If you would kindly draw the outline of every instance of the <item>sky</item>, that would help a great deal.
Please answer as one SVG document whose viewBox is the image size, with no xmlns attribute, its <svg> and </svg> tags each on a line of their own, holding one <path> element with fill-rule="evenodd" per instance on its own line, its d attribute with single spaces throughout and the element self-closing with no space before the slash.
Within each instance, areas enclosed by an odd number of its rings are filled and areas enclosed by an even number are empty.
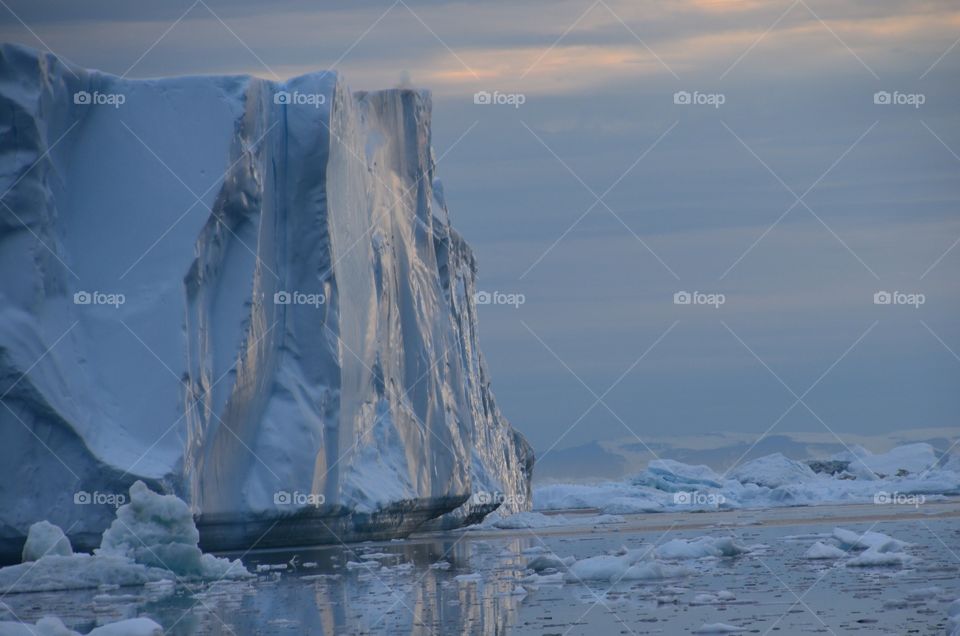
<svg viewBox="0 0 960 636">
<path fill-rule="evenodd" d="M 0 39 L 50 51 L 74 63 L 129 77 L 238 73 L 281 79 L 320 69 L 337 69 L 354 90 L 413 85 L 433 90 L 433 140 L 453 222 L 474 248 L 479 262 L 478 288 L 498 301 L 480 306 L 480 335 L 500 407 L 540 454 L 599 440 L 733 431 L 766 436 L 788 431 L 826 431 L 842 442 L 846 437 L 932 427 L 960 428 L 960 287 L 960 6 L 948 1 L 558 0 L 461 2 L 397 0 L 339 2 L 178 0 L 142 4 L 116 0 L 0 0 Z M 476 103 L 480 92 L 492 94 L 491 103 Z"/>
</svg>

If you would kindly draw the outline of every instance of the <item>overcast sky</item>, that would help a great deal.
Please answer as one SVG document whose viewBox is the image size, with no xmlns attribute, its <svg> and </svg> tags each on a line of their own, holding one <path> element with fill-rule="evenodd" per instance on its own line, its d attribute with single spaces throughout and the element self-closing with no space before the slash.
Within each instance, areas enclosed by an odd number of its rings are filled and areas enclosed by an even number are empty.
<svg viewBox="0 0 960 636">
<path fill-rule="evenodd" d="M 849 2 L 736 0 L 457 2 L 350 2 L 173 0 L 165 2 L 3 0 L 0 4 L 1 39 L 49 50 L 80 65 L 135 77 L 181 74 L 248 73 L 275 79 L 335 66 L 354 89 L 384 88 L 408 81 L 434 91 L 434 143 L 453 221 L 478 253 L 481 290 L 525 295 L 523 306 L 484 305 L 479 331 L 502 409 L 539 451 L 644 433 L 832 431 L 836 436 L 958 424 L 960 412 L 960 177 L 960 7 L 953 2 L 864 0 Z M 722 306 L 674 304 L 675 292 L 724 294 Z M 474 104 L 476 91 L 499 91 L 510 104 Z M 896 300 L 923 304 L 874 304 L 875 292 L 904 292 Z"/>
</svg>

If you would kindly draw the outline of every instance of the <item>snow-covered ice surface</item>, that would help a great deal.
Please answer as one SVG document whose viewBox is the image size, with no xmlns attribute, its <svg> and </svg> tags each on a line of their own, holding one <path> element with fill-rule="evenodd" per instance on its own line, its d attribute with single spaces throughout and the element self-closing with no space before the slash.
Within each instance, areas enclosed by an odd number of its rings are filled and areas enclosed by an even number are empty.
<svg viewBox="0 0 960 636">
<path fill-rule="evenodd" d="M 686 510 L 690 511 L 873 502 L 884 504 L 921 503 L 940 496 L 960 494 L 960 456 L 938 457 L 930 444 L 918 443 L 895 448 L 884 454 L 875 454 L 858 447 L 831 458 L 847 468 L 835 474 L 816 473 L 806 464 L 778 454 L 757 458 L 735 467 L 725 476 L 706 466 L 693 466 L 670 460 L 653 460 L 643 472 L 628 480 L 593 484 L 553 484 L 535 487 L 534 506 L 537 510 L 597 509 L 608 514 L 621 514 Z"/>
<path fill-rule="evenodd" d="M 853 505 L 716 512 L 625 516 L 622 524 L 594 524 L 596 515 L 565 513 L 565 524 L 535 528 L 465 530 L 419 534 L 407 540 L 252 553 L 243 557 L 256 578 L 185 585 L 177 581 L 139 586 L 56 593 L 11 594 L 1 598 L 0 620 L 10 619 L 4 608 L 31 622 L 54 613 L 70 628 L 82 634 L 105 622 L 140 616 L 156 621 L 171 635 L 231 633 L 332 633 L 343 634 L 508 633 L 542 635 L 741 633 L 866 635 L 947 634 L 949 617 L 960 613 L 950 605 L 960 597 L 960 502 L 953 500 L 910 506 Z M 911 562 L 847 568 L 848 561 L 883 546 L 911 557 Z M 843 550 L 843 557 L 826 560 L 805 557 L 817 542 Z"/>
<path fill-rule="evenodd" d="M 75 548 L 93 548 L 113 517 L 115 498 L 137 480 L 180 496 L 200 515 L 202 543 L 213 547 L 279 544 L 404 535 L 424 521 L 453 510 L 438 523 L 450 526 L 493 505 L 458 507 L 476 492 L 517 512 L 528 505 L 533 452 L 499 412 L 478 340 L 474 287 L 477 265 L 470 248 L 451 226 L 431 147 L 430 93 L 404 89 L 352 94 L 337 73 L 317 72 L 279 83 L 246 76 L 214 76 L 135 80 L 65 66 L 54 56 L 4 44 L 0 48 L 0 109 L 4 114 L 0 264 L 11 276 L 0 277 L 0 426 L 0 560 L 18 561 L 29 525 L 45 518 L 66 530 Z"/>
</svg>

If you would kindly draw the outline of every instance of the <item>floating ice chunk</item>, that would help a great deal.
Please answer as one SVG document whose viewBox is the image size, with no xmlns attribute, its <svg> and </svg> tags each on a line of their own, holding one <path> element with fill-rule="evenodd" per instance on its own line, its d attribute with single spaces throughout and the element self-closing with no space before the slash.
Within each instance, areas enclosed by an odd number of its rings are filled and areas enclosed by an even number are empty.
<svg viewBox="0 0 960 636">
<path fill-rule="evenodd" d="M 869 531 L 860 533 L 842 528 L 835 528 L 833 532 L 833 537 L 844 547 L 858 549 L 866 549 L 892 543 L 900 549 L 908 546 L 908 543 L 893 538 L 885 534 L 873 531 Z"/>
<path fill-rule="evenodd" d="M 805 553 L 803 558 L 814 560 L 823 560 L 843 558 L 849 555 L 846 551 L 836 546 L 819 541 L 816 541 Z"/>
<path fill-rule="evenodd" d="M 68 556 L 73 554 L 72 547 L 69 540 L 58 526 L 44 520 L 33 524 L 29 528 L 28 535 L 23 549 L 22 558 L 23 562 L 35 561 L 46 555 L 53 555 Z"/>
<path fill-rule="evenodd" d="M 614 582 L 622 580 L 659 580 L 690 575 L 693 571 L 680 566 L 669 565 L 653 560 L 649 550 L 634 549 L 623 551 L 617 554 L 591 557 L 576 561 L 568 566 L 565 579 L 569 582 L 597 580 Z"/>
<path fill-rule="evenodd" d="M 199 535 L 190 510 L 185 502 L 173 495 L 161 495 L 153 492 L 139 479 L 130 487 L 130 502 L 117 509 L 117 517 L 103 535 L 97 554 L 124 556 L 146 566 L 166 569 L 180 576 L 206 578 L 234 578 L 250 575 L 239 560 L 232 561 L 202 553 L 199 547 Z"/>
<path fill-rule="evenodd" d="M 663 544 L 655 549 L 656 556 L 663 559 L 679 560 L 684 559 L 695 559 L 707 557 L 729 557 L 749 552 L 748 549 L 736 543 L 732 537 L 721 537 L 717 538 L 706 536 L 690 540 L 682 539 L 674 539 Z"/>
<path fill-rule="evenodd" d="M 53 617 L 44 617 L 33 625 L 17 622 L 0 622 L 0 636 L 80 636 L 79 632 L 71 630 L 65 626 L 59 618 Z M 162 636 L 163 630 L 161 626 L 149 618 L 140 618 L 128 619 L 98 627 L 89 632 L 87 636 Z"/>
<path fill-rule="evenodd" d="M 94 554 L 46 555 L 36 561 L 0 569 L 0 589 L 3 593 L 79 589 L 109 585 L 139 585 L 171 578 L 203 578 L 219 579 L 252 576 L 239 560 L 233 561 L 202 553 L 198 546 L 199 535 L 188 508 L 183 501 L 171 495 L 164 496 L 152 492 L 138 480 L 130 489 L 131 501 L 117 510 L 117 518 L 104 533 L 100 547 Z M 54 535 L 48 528 L 39 531 L 45 538 Z"/>
<path fill-rule="evenodd" d="M 479 573 L 471 573 L 467 574 L 463 574 L 455 576 L 454 579 L 455 581 L 464 583 L 477 582 L 482 582 L 484 577 Z"/>
<path fill-rule="evenodd" d="M 567 557 L 563 559 L 552 553 L 550 554 L 544 554 L 536 557 L 527 563 L 527 568 L 535 572 L 539 573 L 549 569 L 561 571 L 566 569 L 575 562 L 575 557 Z"/>
<path fill-rule="evenodd" d="M 544 574 L 532 573 L 519 580 L 522 582 L 531 585 L 562 585 L 565 581 L 565 576 L 563 572 L 557 572 L 550 574 Z"/>
<path fill-rule="evenodd" d="M 694 634 L 719 634 L 740 633 L 744 631 L 743 629 L 732 625 L 720 623 L 711 623 L 709 624 L 705 624 L 693 631 Z"/>
<path fill-rule="evenodd" d="M 892 541 L 883 544 L 871 547 L 847 562 L 845 566 L 852 567 L 874 567 L 905 566 L 910 564 L 915 561 L 915 558 L 900 551 L 901 547 L 898 543 Z"/>
<path fill-rule="evenodd" d="M 749 461 L 730 471 L 729 476 L 743 483 L 750 483 L 771 488 L 775 488 L 817 479 L 817 476 L 809 466 L 803 463 L 789 459 L 780 453 L 776 453 Z"/>
<path fill-rule="evenodd" d="M 161 626 L 148 618 L 140 617 L 121 621 L 109 624 L 96 628 L 89 633 L 88 636 L 162 636 L 164 632 Z"/>
</svg>

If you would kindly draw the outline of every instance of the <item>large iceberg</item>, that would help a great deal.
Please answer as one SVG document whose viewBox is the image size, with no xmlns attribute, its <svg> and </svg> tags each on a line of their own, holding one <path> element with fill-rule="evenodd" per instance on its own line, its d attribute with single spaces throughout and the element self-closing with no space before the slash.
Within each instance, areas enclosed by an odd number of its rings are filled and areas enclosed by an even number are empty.
<svg viewBox="0 0 960 636">
<path fill-rule="evenodd" d="M 476 264 L 469 246 L 451 227 L 431 148 L 429 93 L 409 90 L 351 93 L 336 73 L 320 72 L 278 83 L 242 75 L 130 80 L 66 65 L 51 55 L 0 45 L 0 359 L 0 560 L 18 561 L 30 524 L 45 518 L 64 529 L 76 549 L 94 548 L 135 480 L 185 499 L 196 517 L 204 550 L 403 536 L 426 522 L 448 527 L 481 518 L 500 504 L 514 512 L 529 507 L 533 451 L 498 410 L 478 341 L 474 288 Z"/>
</svg>

